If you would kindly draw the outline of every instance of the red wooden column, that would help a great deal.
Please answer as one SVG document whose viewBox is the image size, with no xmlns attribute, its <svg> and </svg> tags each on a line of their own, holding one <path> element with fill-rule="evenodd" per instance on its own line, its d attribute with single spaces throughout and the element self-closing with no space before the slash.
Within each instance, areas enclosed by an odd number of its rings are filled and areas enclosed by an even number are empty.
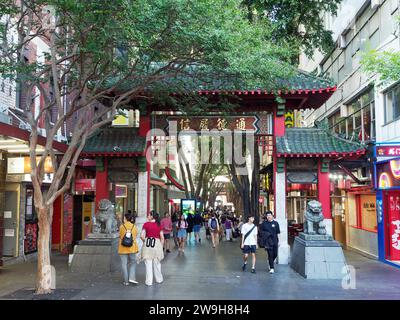
<svg viewBox="0 0 400 320">
<path fill-rule="evenodd" d="M 330 164 L 324 159 L 319 159 L 318 164 L 318 201 L 321 203 L 324 217 L 324 221 L 326 226 L 327 234 L 332 235 L 332 220 L 331 209 L 330 190 L 329 169 L 328 165 Z"/>
<path fill-rule="evenodd" d="M 60 195 L 55 201 L 53 205 L 53 210 L 52 231 L 51 236 L 52 238 L 52 249 L 61 250 L 62 224 L 63 199 L 63 195 Z"/>
<path fill-rule="evenodd" d="M 107 158 L 104 158 L 100 159 L 96 159 L 97 164 L 96 167 L 96 188 L 95 211 L 97 211 L 99 201 L 102 199 L 109 199 L 109 193 L 108 172 L 108 163 Z"/>
<path fill-rule="evenodd" d="M 318 164 L 318 201 L 322 204 L 323 214 L 326 220 L 327 219 L 332 219 L 331 213 L 330 192 L 330 188 L 329 171 L 328 169 L 324 170 L 323 167 L 323 159 L 319 159 Z"/>
</svg>

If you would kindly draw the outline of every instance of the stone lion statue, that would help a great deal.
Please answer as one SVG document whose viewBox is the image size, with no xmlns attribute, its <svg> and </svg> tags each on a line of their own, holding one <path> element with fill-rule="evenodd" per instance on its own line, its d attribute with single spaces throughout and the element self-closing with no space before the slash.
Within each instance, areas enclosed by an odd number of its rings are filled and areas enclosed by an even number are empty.
<svg viewBox="0 0 400 320">
<path fill-rule="evenodd" d="M 97 212 L 93 230 L 94 233 L 103 233 L 110 234 L 118 231 L 118 225 L 114 209 L 111 202 L 107 199 L 103 199 L 99 201 L 98 208 L 98 212 Z"/>
<path fill-rule="evenodd" d="M 305 218 L 304 225 L 304 233 L 307 234 L 313 235 L 315 234 L 326 235 L 326 230 L 324 222 L 324 217 L 322 213 L 322 206 L 320 202 L 315 200 L 311 200 L 313 201 L 308 202 L 305 213 L 304 218 Z"/>
</svg>

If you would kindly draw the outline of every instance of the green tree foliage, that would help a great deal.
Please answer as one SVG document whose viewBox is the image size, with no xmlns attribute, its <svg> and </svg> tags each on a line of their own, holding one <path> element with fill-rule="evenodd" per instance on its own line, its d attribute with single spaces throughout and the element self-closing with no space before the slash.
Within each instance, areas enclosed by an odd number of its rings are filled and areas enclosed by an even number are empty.
<svg viewBox="0 0 400 320">
<path fill-rule="evenodd" d="M 286 48 L 293 54 L 292 61 L 296 62 L 298 58 L 300 48 L 304 51 L 310 58 L 316 48 L 320 49 L 324 53 L 329 52 L 333 47 L 332 32 L 324 29 L 323 13 L 328 13 L 335 14 L 341 0 L 326 0 L 322 1 L 318 0 L 244 0 L 242 4 L 246 7 L 248 14 L 248 18 L 252 21 L 261 20 L 267 20 L 270 27 L 270 39 L 276 44 Z"/>
<path fill-rule="evenodd" d="M 383 84 L 389 84 L 396 81 L 400 80 L 400 52 L 391 51 L 387 51 L 379 52 L 375 50 L 370 50 L 363 54 L 361 59 L 361 63 L 363 70 L 369 74 L 379 74 L 380 80 Z"/>
<path fill-rule="evenodd" d="M 363 70 L 370 75 L 379 74 L 380 81 L 384 85 L 400 80 L 400 52 L 392 50 L 384 51 L 378 51 L 373 49 L 369 49 L 361 54 L 361 58 L 360 62 Z M 400 24 L 400 16 L 396 16 L 397 24 Z"/>
</svg>

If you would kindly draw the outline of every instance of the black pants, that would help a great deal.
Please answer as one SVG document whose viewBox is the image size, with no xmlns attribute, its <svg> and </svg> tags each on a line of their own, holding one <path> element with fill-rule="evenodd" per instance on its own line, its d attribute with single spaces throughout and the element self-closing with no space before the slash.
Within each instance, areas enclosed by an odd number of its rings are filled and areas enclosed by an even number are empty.
<svg viewBox="0 0 400 320">
<path fill-rule="evenodd" d="M 274 267 L 274 261 L 277 257 L 278 253 L 278 245 L 274 245 L 272 246 L 271 246 L 267 249 L 266 250 L 268 254 L 268 260 L 270 268 L 273 269 Z"/>
</svg>

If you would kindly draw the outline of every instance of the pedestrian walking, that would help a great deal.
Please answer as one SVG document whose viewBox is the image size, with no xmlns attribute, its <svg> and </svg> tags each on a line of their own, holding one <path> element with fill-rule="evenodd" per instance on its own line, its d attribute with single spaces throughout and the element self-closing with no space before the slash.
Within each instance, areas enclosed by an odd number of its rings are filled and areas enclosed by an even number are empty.
<svg viewBox="0 0 400 320">
<path fill-rule="evenodd" d="M 175 246 L 176 247 L 178 247 L 179 243 L 178 245 L 177 231 L 178 215 L 176 212 L 174 212 L 171 217 L 172 225 L 172 230 L 173 238 Z"/>
<path fill-rule="evenodd" d="M 122 271 L 124 280 L 123 284 L 128 286 L 130 282 L 131 283 L 137 284 L 136 277 L 136 255 L 138 251 L 138 245 L 136 240 L 137 234 L 137 228 L 135 224 L 135 217 L 130 213 L 126 213 L 122 224 L 119 229 L 119 242 L 118 253 L 120 257 L 121 261 Z"/>
<path fill-rule="evenodd" d="M 164 237 L 162 229 L 160 225 L 159 216 L 157 212 L 151 211 L 147 216 L 147 222 L 143 226 L 141 234 L 141 239 L 143 243 L 141 254 L 141 259 L 144 260 L 146 268 L 146 277 L 145 284 L 150 287 L 153 283 L 153 274 L 155 279 L 156 283 L 163 283 L 163 276 L 161 270 L 161 262 L 164 258 L 163 247 L 164 241 Z"/>
<path fill-rule="evenodd" d="M 251 272 L 254 273 L 256 272 L 255 268 L 256 264 L 256 258 L 257 238 L 258 230 L 256 225 L 254 223 L 254 216 L 248 216 L 248 222 L 242 225 L 241 232 L 242 236 L 241 247 L 243 251 L 243 260 L 244 262 L 241 270 L 245 271 L 247 264 L 248 256 L 251 252 L 252 258 L 252 268 Z"/>
<path fill-rule="evenodd" d="M 162 219 L 160 224 L 163 231 L 164 237 L 164 250 L 167 252 L 165 253 L 170 253 L 170 239 L 172 231 L 172 221 L 169 213 L 168 212 L 164 214 L 164 218 Z"/>
<path fill-rule="evenodd" d="M 228 218 L 225 220 L 225 224 L 226 240 L 229 241 L 233 241 L 232 238 L 232 222 L 230 218 Z"/>
<path fill-rule="evenodd" d="M 194 218 L 193 214 L 189 213 L 187 218 L 186 220 L 188 225 L 187 228 L 187 238 L 189 243 L 191 242 L 192 238 L 192 234 L 194 226 Z"/>
<path fill-rule="evenodd" d="M 194 230 L 195 243 L 201 243 L 200 233 L 202 222 L 203 220 L 201 215 L 200 212 L 197 211 L 194 217 L 194 223 L 193 232 Z"/>
<path fill-rule="evenodd" d="M 183 214 L 182 213 L 177 224 L 178 233 L 177 234 L 179 245 L 179 252 L 185 253 L 184 252 L 186 241 L 187 233 L 186 229 L 188 228 L 188 224 Z"/>
<path fill-rule="evenodd" d="M 264 216 L 264 220 L 260 227 L 261 236 L 263 245 L 268 255 L 269 271 L 272 275 L 274 272 L 274 262 L 278 255 L 279 238 L 278 236 L 280 233 L 280 228 L 278 222 L 274 218 L 272 211 L 267 211 Z"/>
<path fill-rule="evenodd" d="M 203 215 L 203 223 L 205 227 L 206 233 L 206 239 L 210 239 L 211 235 L 210 230 L 208 224 L 208 222 L 210 215 L 207 210 Z"/>
<path fill-rule="evenodd" d="M 219 240 L 219 232 L 220 228 L 218 220 L 215 215 L 214 213 L 213 213 L 208 221 L 209 230 L 210 230 L 213 248 L 215 248 L 217 244 L 218 246 Z"/>
</svg>

